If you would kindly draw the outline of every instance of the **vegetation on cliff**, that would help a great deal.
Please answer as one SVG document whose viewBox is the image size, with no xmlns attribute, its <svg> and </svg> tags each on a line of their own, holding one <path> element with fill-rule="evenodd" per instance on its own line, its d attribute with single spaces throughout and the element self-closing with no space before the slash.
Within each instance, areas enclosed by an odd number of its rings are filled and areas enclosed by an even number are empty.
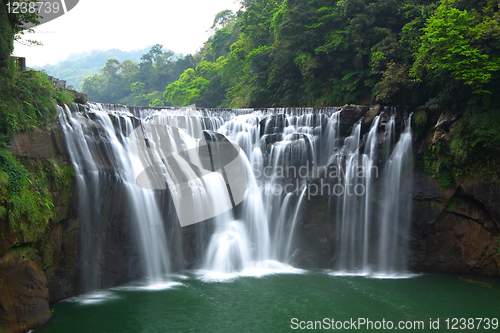
<svg viewBox="0 0 500 333">
<path fill-rule="evenodd" d="M 8 149 L 8 145 L 15 132 L 25 132 L 46 127 L 56 120 L 57 112 L 56 104 L 71 104 L 74 99 L 73 95 L 52 85 L 45 74 L 33 70 L 25 71 L 20 71 L 14 58 L 10 57 L 13 47 L 13 43 L 22 31 L 21 27 L 23 23 L 29 20 L 36 20 L 36 16 L 7 14 L 4 1 L 0 1 L 0 25 L 2 29 L 0 33 L 0 220 L 8 223 L 12 232 L 18 234 L 15 243 L 19 244 L 27 242 L 32 243 L 38 241 L 51 220 L 58 221 L 58 215 L 62 215 L 55 206 L 55 202 L 69 202 L 69 193 L 72 188 L 72 167 L 63 167 L 60 161 L 40 159 L 21 158 L 12 154 Z M 3 232 L 0 236 L 5 239 Z"/>
</svg>

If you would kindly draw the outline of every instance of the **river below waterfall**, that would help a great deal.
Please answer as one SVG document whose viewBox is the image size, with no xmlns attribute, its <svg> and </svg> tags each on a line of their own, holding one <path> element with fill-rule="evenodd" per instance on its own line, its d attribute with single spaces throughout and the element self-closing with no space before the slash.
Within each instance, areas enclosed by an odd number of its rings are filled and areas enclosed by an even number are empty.
<svg viewBox="0 0 500 333">
<path fill-rule="evenodd" d="M 460 331 L 482 332 L 497 331 L 500 314 L 500 281 L 495 279 L 473 278 L 432 274 L 415 275 L 399 279 L 379 279 L 360 276 L 341 276 L 329 271 L 295 271 L 288 274 L 278 274 L 259 276 L 242 276 L 224 281 L 214 281 L 203 271 L 193 271 L 172 276 L 170 282 L 151 286 L 147 281 L 138 281 L 114 288 L 89 293 L 55 304 L 51 322 L 35 332 L 43 333 L 56 332 L 268 332 L 289 332 L 298 330 L 321 320 L 322 329 L 327 330 L 341 321 L 344 327 L 335 331 L 357 330 L 361 332 L 372 331 L 386 332 L 389 321 L 400 330 L 405 327 L 424 332 L 450 330 L 454 327 Z M 359 318 L 367 320 L 367 324 L 359 325 Z M 377 325 L 385 325 L 386 329 L 376 329 Z M 375 327 L 367 327 L 370 320 Z M 320 331 L 319 323 L 316 323 L 316 331 Z M 418 321 L 423 328 L 417 329 Z M 351 328 L 351 317 L 355 325 Z M 439 330 L 436 325 L 439 318 Z"/>
</svg>

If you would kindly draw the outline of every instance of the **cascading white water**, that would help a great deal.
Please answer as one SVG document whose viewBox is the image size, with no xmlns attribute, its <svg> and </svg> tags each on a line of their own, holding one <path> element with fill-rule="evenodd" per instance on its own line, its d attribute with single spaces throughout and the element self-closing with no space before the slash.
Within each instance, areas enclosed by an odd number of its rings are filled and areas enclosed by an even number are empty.
<svg viewBox="0 0 500 333">
<path fill-rule="evenodd" d="M 339 132 L 339 112 L 335 113 L 329 118 L 323 114 L 312 114 L 296 115 L 280 113 L 268 115 L 258 112 L 252 114 L 240 115 L 227 121 L 218 131 L 241 146 L 247 157 L 246 170 L 249 181 L 246 200 L 242 204 L 241 221 L 233 221 L 230 213 L 218 217 L 217 228 L 210 241 L 205 269 L 227 274 L 233 272 L 236 267 L 247 274 L 254 274 L 250 271 L 289 271 L 291 268 L 278 263 L 287 263 L 293 251 L 292 245 L 295 227 L 301 215 L 301 209 L 306 193 L 306 185 L 320 164 L 325 166 L 335 148 L 335 139 Z"/>
<path fill-rule="evenodd" d="M 119 126 L 115 129 L 108 113 L 100 110 L 96 107 L 92 111 L 92 119 L 79 112 L 73 112 L 68 108 L 60 111 L 59 120 L 65 134 L 68 150 L 75 167 L 81 203 L 80 207 L 83 228 L 99 227 L 98 219 L 106 219 L 105 206 L 110 199 L 100 192 L 109 180 L 109 171 L 118 180 L 116 185 L 122 190 L 136 227 L 140 234 L 143 258 L 147 275 L 152 282 L 158 282 L 170 272 L 169 257 L 159 204 L 153 192 L 135 185 L 134 169 L 139 170 L 145 168 L 136 157 L 131 154 L 128 148 L 130 140 L 124 133 L 132 133 L 133 127 L 130 117 L 123 117 L 123 127 Z M 87 236 L 92 235 L 93 239 L 82 239 L 82 250 L 87 267 L 84 267 L 86 290 L 100 289 L 101 283 L 99 279 L 101 266 L 99 262 L 99 254 L 105 246 L 103 240 L 95 239 L 100 233 L 83 230 L 82 235 Z"/>
<path fill-rule="evenodd" d="M 405 128 L 401 136 L 384 168 L 382 176 L 382 191 L 383 195 L 381 199 L 379 248 L 377 258 L 376 271 L 385 275 L 394 275 L 406 269 L 406 246 L 407 248 L 411 210 L 411 196 L 413 175 L 412 174 L 413 157 L 412 152 L 412 142 L 411 115 L 405 122 Z"/>
<path fill-rule="evenodd" d="M 377 143 L 377 136 L 379 121 L 378 115 L 373 122 L 364 145 L 364 153 L 361 153 L 360 138 L 361 123 L 357 123 L 352 130 L 351 136 L 346 139 L 344 147 L 338 159 L 337 169 L 343 170 L 343 179 L 338 179 L 343 191 L 337 206 L 339 223 L 337 222 L 339 250 L 339 270 L 358 273 L 364 275 L 369 273 L 370 269 L 368 259 L 370 248 L 370 229 L 372 205 L 372 188 L 374 180 L 378 175 L 378 170 L 376 165 Z"/>
<path fill-rule="evenodd" d="M 344 168 L 343 179 L 337 180 L 344 190 L 343 195 L 337 199 L 337 227 L 338 255 L 337 274 L 374 275 L 380 277 L 394 276 L 406 270 L 404 254 L 406 250 L 408 230 L 411 208 L 410 194 L 412 181 L 412 151 L 411 116 L 405 122 L 405 129 L 391 154 L 391 148 L 395 140 L 395 119 L 393 115 L 386 124 L 382 142 L 378 141 L 380 118 L 378 115 L 374 120 L 364 143 L 360 139 L 360 122 L 354 126 L 350 137 L 346 138 L 344 146 L 336 159 L 338 169 Z M 378 158 L 379 144 L 383 157 Z M 383 172 L 379 179 L 380 167 Z M 362 145 L 365 151 L 361 154 Z M 361 191 L 355 191 L 357 186 Z"/>
<path fill-rule="evenodd" d="M 77 175 L 83 222 L 90 235 L 98 234 L 96 219 L 103 219 L 105 194 L 99 192 L 111 178 L 120 186 L 139 234 L 145 273 L 152 280 L 158 280 L 169 272 L 168 232 L 165 228 L 165 213 L 160 204 L 160 192 L 168 188 L 182 226 L 206 220 L 213 221 L 213 231 L 208 235 L 197 229 L 200 238 L 209 236 L 201 268 L 212 273 L 209 277 L 222 278 L 238 273 L 257 274 L 292 270 L 286 263 L 293 263 L 295 228 L 302 218 L 302 207 L 309 195 L 308 185 L 320 176 L 322 184 L 328 167 L 336 167 L 341 175 L 333 182 L 345 190 L 339 194 L 335 189 L 329 192 L 334 201 L 337 239 L 337 270 L 349 274 L 393 273 L 405 269 L 397 261 L 395 249 L 400 248 L 406 231 L 404 225 L 410 210 L 402 207 L 410 201 L 407 194 L 411 181 L 411 129 L 408 121 L 399 141 L 395 144 L 395 120 L 393 116 L 385 126 L 385 140 L 379 140 L 381 117 L 375 117 L 367 135 L 363 138 L 361 120 L 354 125 L 350 136 L 342 141 L 340 134 L 341 113 L 333 108 L 317 114 L 306 108 L 296 113 L 286 109 L 215 111 L 190 109 L 136 110 L 89 103 L 87 113 L 63 111 L 60 118 Z M 240 188 L 228 182 L 228 171 L 220 160 L 226 153 L 225 138 L 242 148 L 238 158 L 241 163 L 237 168 L 246 179 L 245 185 Z M 83 251 L 87 261 L 89 276 L 100 275 L 94 263 L 99 261 L 98 249 L 103 247 L 94 239 L 85 239 Z M 98 281 L 88 288 L 100 288 Z M 378 168 L 383 169 L 383 176 L 379 179 Z M 210 157 L 208 164 L 201 156 Z M 239 194 L 243 200 L 233 201 Z"/>
</svg>

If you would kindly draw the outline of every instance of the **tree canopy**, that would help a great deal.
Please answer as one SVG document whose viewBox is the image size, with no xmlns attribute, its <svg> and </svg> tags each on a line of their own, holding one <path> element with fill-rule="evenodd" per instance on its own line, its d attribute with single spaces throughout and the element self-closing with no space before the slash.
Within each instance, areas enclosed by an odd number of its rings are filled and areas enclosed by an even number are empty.
<svg viewBox="0 0 500 333">
<path fill-rule="evenodd" d="M 162 45 L 156 44 L 140 57 L 139 63 L 130 60 L 126 60 L 122 62 L 115 58 L 109 58 L 101 69 L 100 73 L 89 76 L 83 80 L 82 91 L 88 94 L 89 100 L 106 103 L 112 103 L 145 106 L 161 106 L 170 105 L 163 96 L 166 86 L 171 83 L 177 80 L 185 70 L 196 66 L 192 55 L 184 56 L 175 55 L 172 51 L 164 51 Z"/>
<path fill-rule="evenodd" d="M 242 2 L 239 12 L 222 11 L 216 15 L 208 39 L 196 54 L 178 57 L 156 45 L 143 55 L 139 63 L 114 61 L 106 64 L 100 74 L 86 78 L 84 88 L 91 100 L 145 105 L 169 105 L 182 106 L 192 104 L 208 107 L 258 107 L 342 105 L 348 103 L 379 103 L 409 105 L 426 105 L 430 108 L 467 104 L 471 98 L 478 101 L 485 95 L 493 95 L 482 102 L 498 103 L 496 95 L 491 93 L 499 90 L 500 50 L 500 0 L 421 0 L 309 0 L 251 0 Z"/>
</svg>

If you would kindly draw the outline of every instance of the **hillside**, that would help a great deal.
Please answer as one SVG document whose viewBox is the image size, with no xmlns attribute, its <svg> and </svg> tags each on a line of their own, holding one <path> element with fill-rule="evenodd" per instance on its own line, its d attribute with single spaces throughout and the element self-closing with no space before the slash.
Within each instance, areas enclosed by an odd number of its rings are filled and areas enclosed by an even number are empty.
<svg viewBox="0 0 500 333">
<path fill-rule="evenodd" d="M 147 52 L 151 47 L 147 47 L 143 49 L 135 50 L 129 52 L 116 49 L 104 50 L 94 50 L 86 52 L 72 54 L 65 60 L 53 65 L 46 65 L 42 67 L 33 67 L 37 70 L 42 70 L 46 72 L 50 75 L 67 81 L 67 85 L 71 85 L 77 90 L 81 89 L 84 78 L 98 73 L 109 58 L 115 58 L 121 61 L 127 60 L 127 59 L 138 62 L 143 54 Z"/>
</svg>

